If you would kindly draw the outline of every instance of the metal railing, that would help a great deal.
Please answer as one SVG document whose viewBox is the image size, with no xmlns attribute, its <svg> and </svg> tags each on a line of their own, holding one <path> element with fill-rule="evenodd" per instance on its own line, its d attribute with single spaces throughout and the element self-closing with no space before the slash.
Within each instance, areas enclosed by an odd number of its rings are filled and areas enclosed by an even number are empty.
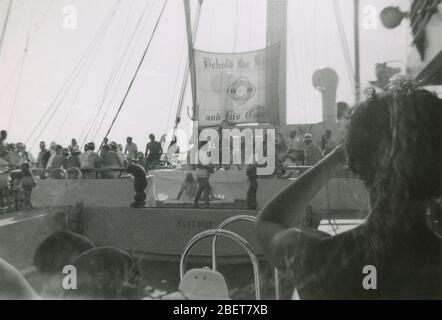
<svg viewBox="0 0 442 320">
<path fill-rule="evenodd" d="M 69 173 L 71 172 L 75 172 L 76 174 L 76 178 L 79 182 L 80 190 L 80 201 L 82 204 L 84 200 L 84 196 L 83 179 L 83 175 L 82 171 L 78 168 L 73 167 L 73 168 L 68 169 L 67 172 L 68 180 L 69 178 Z"/>
<path fill-rule="evenodd" d="M 200 233 L 193 237 L 188 243 L 185 248 L 180 260 L 180 279 L 182 280 L 185 274 L 186 270 L 187 259 L 190 252 L 197 242 L 203 239 L 215 236 L 221 236 L 230 239 L 239 244 L 245 249 L 252 263 L 254 274 L 255 296 L 256 300 L 261 300 L 261 291 L 259 273 L 259 264 L 257 256 L 254 250 L 248 242 L 242 237 L 230 231 L 224 230 L 216 229 L 214 230 L 207 230 Z"/>
<path fill-rule="evenodd" d="M 240 215 L 238 216 L 231 217 L 222 222 L 218 227 L 218 229 L 223 230 L 228 226 L 233 223 L 242 221 L 245 222 L 250 222 L 255 224 L 257 219 L 255 216 L 245 215 Z M 279 272 L 277 268 L 274 268 L 274 273 L 275 299 L 280 301 L 280 291 Z M 216 257 L 216 249 L 218 237 L 215 235 L 212 242 L 212 269 L 216 271 L 216 264 L 217 266 Z"/>
<path fill-rule="evenodd" d="M 68 174 L 66 170 L 60 168 L 56 168 L 50 172 L 48 178 L 50 179 L 56 174 L 62 174 L 56 179 L 58 180 L 63 179 L 65 183 L 64 182 L 65 188 L 65 230 L 69 232 L 69 211 L 68 192 L 67 193 L 68 185 Z"/>
</svg>

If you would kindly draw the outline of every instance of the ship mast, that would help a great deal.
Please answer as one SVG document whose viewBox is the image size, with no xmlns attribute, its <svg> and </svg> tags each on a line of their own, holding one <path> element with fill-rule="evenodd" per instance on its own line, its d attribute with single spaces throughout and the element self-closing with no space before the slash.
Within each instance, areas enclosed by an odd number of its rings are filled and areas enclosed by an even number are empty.
<svg viewBox="0 0 442 320">
<path fill-rule="evenodd" d="M 192 99 L 192 121 L 196 121 L 198 118 L 198 111 L 196 87 L 196 74 L 194 53 L 193 32 L 192 33 L 191 19 L 190 0 L 184 0 L 184 6 L 186 22 L 187 39 L 188 43 L 189 68 L 191 81 Z M 199 0 L 200 4 L 203 0 Z"/>
<path fill-rule="evenodd" d="M 280 127 L 285 127 L 287 124 L 287 111 L 286 106 L 287 96 L 286 92 L 287 80 L 287 24 L 288 17 L 287 16 L 287 10 L 288 4 L 287 0 L 268 0 L 267 5 L 267 46 L 275 45 L 279 43 L 280 48 L 279 53 L 279 68 L 278 95 L 279 99 L 278 114 L 279 112 L 278 122 Z"/>
</svg>

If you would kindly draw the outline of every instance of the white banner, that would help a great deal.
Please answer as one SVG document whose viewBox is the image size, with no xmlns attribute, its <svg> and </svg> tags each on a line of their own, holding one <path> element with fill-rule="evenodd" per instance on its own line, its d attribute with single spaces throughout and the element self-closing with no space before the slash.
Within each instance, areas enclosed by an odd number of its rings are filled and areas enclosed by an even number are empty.
<svg viewBox="0 0 442 320">
<path fill-rule="evenodd" d="M 279 44 L 265 49 L 250 52 L 229 54 L 217 53 L 212 53 L 195 50 L 196 77 L 197 87 L 198 121 L 200 126 L 217 126 L 223 121 L 233 124 L 258 123 L 278 123 L 278 110 Z"/>
</svg>

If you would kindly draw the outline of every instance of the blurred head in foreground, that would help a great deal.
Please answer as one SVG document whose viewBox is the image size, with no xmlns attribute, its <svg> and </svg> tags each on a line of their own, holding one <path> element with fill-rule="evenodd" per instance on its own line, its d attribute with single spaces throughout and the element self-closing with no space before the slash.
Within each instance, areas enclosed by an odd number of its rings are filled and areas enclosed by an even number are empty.
<svg viewBox="0 0 442 320">
<path fill-rule="evenodd" d="M 90 249 L 95 247 L 93 242 L 85 237 L 74 233 L 66 232 L 57 232 L 41 242 L 37 248 L 33 258 L 33 262 L 43 281 L 43 286 L 42 297 L 51 299 L 60 298 L 64 292 L 63 285 L 63 280 L 66 275 L 63 271 L 66 266 L 72 265 L 73 261 L 80 255 Z"/>
<path fill-rule="evenodd" d="M 349 124 L 346 145 L 350 169 L 364 180 L 369 192 L 373 212 L 380 212 L 384 215 L 390 213 L 384 218 L 384 222 L 411 221 L 422 218 L 421 210 L 410 210 L 410 208 L 418 206 L 426 207 L 428 204 L 441 196 L 442 148 L 442 100 L 437 95 L 418 87 L 409 81 L 399 80 L 391 85 L 385 93 L 374 95 L 353 109 Z"/>
<path fill-rule="evenodd" d="M 138 299 L 142 296 L 140 286 L 140 273 L 137 265 L 132 257 L 124 251 L 115 248 L 105 247 L 100 247 L 88 251 L 78 257 L 73 264 L 75 266 L 78 278 L 76 290 L 66 290 L 64 297 L 68 299 L 103 300 L 115 300 Z"/>
<path fill-rule="evenodd" d="M 38 296 L 20 272 L 11 265 L 3 260 L 0 259 L 0 300 L 33 300 L 38 299 Z"/>
</svg>

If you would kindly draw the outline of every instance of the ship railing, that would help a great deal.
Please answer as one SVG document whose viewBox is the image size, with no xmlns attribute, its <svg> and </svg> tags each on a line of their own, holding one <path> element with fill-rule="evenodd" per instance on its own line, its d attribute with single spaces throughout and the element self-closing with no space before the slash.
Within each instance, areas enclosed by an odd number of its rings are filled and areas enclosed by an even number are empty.
<svg viewBox="0 0 442 320">
<path fill-rule="evenodd" d="M 201 240 L 215 236 L 219 237 L 219 236 L 230 239 L 237 243 L 243 247 L 247 253 L 252 263 L 254 275 L 255 295 L 256 300 L 261 300 L 261 289 L 259 269 L 259 262 L 256 253 L 250 244 L 242 237 L 237 234 L 227 230 L 217 229 L 212 230 L 207 230 L 200 233 L 194 236 L 188 243 L 185 248 L 180 260 L 180 277 L 182 281 L 186 273 L 186 266 L 188 257 L 193 247 Z"/>
<path fill-rule="evenodd" d="M 218 229 L 223 230 L 228 226 L 234 223 L 239 222 L 250 222 L 255 224 L 257 219 L 255 216 L 245 215 L 241 215 L 237 216 L 231 217 L 221 223 L 218 227 Z M 280 289 L 279 272 L 277 268 L 274 268 L 274 277 L 275 299 L 280 301 Z M 218 237 L 219 236 L 215 235 L 212 242 L 212 269 L 216 271 L 217 265 L 216 252 Z"/>
<path fill-rule="evenodd" d="M 116 179 L 123 178 L 127 167 L 104 168 L 84 169 L 74 168 L 67 169 L 68 173 L 68 179 L 77 179 L 79 174 L 81 173 L 81 180 L 94 179 Z M 40 179 L 46 179 L 50 175 L 53 170 L 47 169 L 33 169 L 34 176 L 40 176 Z"/>
<path fill-rule="evenodd" d="M 65 230 L 68 231 L 70 226 L 69 223 L 69 204 L 68 191 L 67 193 L 68 187 L 68 172 L 65 170 L 61 168 L 56 168 L 50 172 L 48 177 L 51 181 L 51 179 L 58 180 L 63 179 L 64 181 L 64 185 L 65 191 L 64 195 L 65 207 Z"/>
</svg>

